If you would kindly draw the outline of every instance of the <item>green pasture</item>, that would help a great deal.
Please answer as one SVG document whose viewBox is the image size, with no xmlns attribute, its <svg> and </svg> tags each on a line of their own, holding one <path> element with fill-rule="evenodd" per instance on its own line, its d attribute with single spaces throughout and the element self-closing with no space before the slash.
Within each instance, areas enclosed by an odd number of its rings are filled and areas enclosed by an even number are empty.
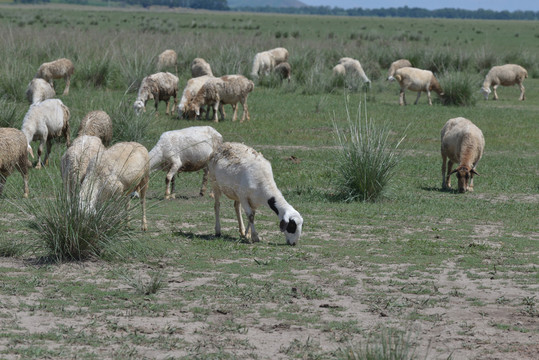
<svg viewBox="0 0 539 360">
<path fill-rule="evenodd" d="M 339 352 L 375 330 L 348 318 L 347 308 L 331 307 L 333 322 L 309 308 L 311 303 L 330 302 L 337 296 L 353 296 L 371 310 L 383 307 L 391 316 L 390 328 L 415 320 L 437 322 L 411 302 L 402 302 L 402 293 L 430 294 L 430 300 L 440 306 L 464 289 L 442 296 L 436 288 L 436 278 L 451 262 L 454 276 L 461 273 L 470 279 L 502 279 L 529 293 L 529 297 L 509 301 L 510 308 L 536 317 L 539 211 L 539 28 L 536 22 L 462 20 L 354 18 L 117 9 L 110 11 L 92 9 L 1 5 L 0 14 L 0 126 L 20 127 L 28 106 L 24 91 L 41 63 L 65 56 L 76 65 L 69 96 L 59 96 L 71 111 L 71 134 L 74 139 L 80 121 L 89 110 L 106 110 L 115 121 L 116 141 L 138 140 L 150 150 L 164 131 L 198 125 L 213 125 L 227 141 L 242 142 L 259 150 L 272 164 L 275 180 L 286 199 L 304 217 L 303 234 L 297 247 L 286 246 L 275 216 L 269 208 L 259 209 L 255 220 L 263 242 L 251 245 L 240 240 L 231 200 L 221 200 L 222 238 L 214 238 L 213 198 L 198 196 L 202 173 L 179 174 L 176 183 L 176 200 L 164 201 L 164 172 L 152 173 L 148 197 L 148 233 L 139 232 L 139 211 L 133 214 L 131 245 L 109 249 L 98 272 L 85 274 L 83 262 L 77 278 L 64 278 L 56 263 L 18 269 L 0 265 L 0 297 L 27 296 L 35 300 L 8 301 L 0 307 L 0 357 L 45 358 L 100 358 L 112 345 L 113 358 L 140 358 L 147 347 L 159 352 L 186 350 L 196 358 L 254 358 L 252 346 L 240 338 L 252 324 L 241 320 L 245 316 L 255 322 L 270 319 L 292 326 L 311 328 L 333 337 L 334 350 L 322 349 L 318 343 L 292 342 L 281 347 L 281 354 L 290 358 L 347 358 Z M 232 110 L 229 106 L 225 122 L 190 121 L 166 115 L 163 102 L 156 117 L 150 100 L 140 130 L 132 128 L 142 123 L 131 112 L 141 78 L 155 71 L 154 56 L 169 47 L 179 52 L 180 93 L 189 76 L 193 57 L 205 57 L 216 75 L 235 73 L 249 74 L 254 53 L 280 45 L 289 49 L 293 81 L 281 85 L 276 79 L 260 80 L 248 100 L 251 122 L 231 122 Z M 389 125 L 394 140 L 404 137 L 396 174 L 380 201 L 343 203 L 335 200 L 335 160 L 338 149 L 333 126 L 346 127 L 348 116 Z M 448 119 L 460 116 L 470 119 L 484 132 L 486 146 L 472 193 L 441 191 L 440 129 Z M 408 107 L 398 106 L 399 85 L 385 81 L 388 64 L 401 57 L 410 58 L 415 66 L 432 69 L 440 77 L 451 72 L 462 72 L 476 83 L 475 106 L 443 106 L 433 92 L 434 106 L 428 106 L 425 93 L 414 106 L 415 93 L 407 92 Z M 23 204 L 21 175 L 10 175 L 0 202 L 0 256 L 36 263 L 45 254 L 40 236 L 29 229 Z M 207 334 L 215 334 L 203 345 L 182 339 L 180 325 L 164 325 L 154 334 L 125 332 L 118 318 L 167 316 L 181 312 L 189 322 L 207 322 Z M 518 87 L 498 87 L 499 101 L 484 101 L 478 90 L 489 67 L 513 61 L 527 67 L 526 101 L 518 102 Z M 45 202 L 61 189 L 60 159 L 66 148 L 63 140 L 54 144 L 50 167 L 30 172 L 30 202 Z M 65 319 L 67 324 L 33 335 L 30 343 L 17 326 L 15 312 L 36 310 Z M 343 55 L 359 59 L 373 84 L 368 89 L 360 83 L 337 83 L 330 70 Z M 492 324 L 501 331 L 525 331 L 537 336 L 537 327 L 528 323 L 516 328 Z M 218 327 L 211 319 L 216 310 L 236 316 Z M 96 316 L 81 331 L 75 323 L 80 314 Z M 188 282 L 210 278 L 183 292 L 174 282 Z M 155 291 L 146 292 L 141 275 L 152 277 Z M 379 292 L 377 285 L 390 286 L 391 293 Z M 62 93 L 64 82 L 56 81 L 56 94 Z M 104 327 L 113 337 L 100 334 Z"/>
</svg>

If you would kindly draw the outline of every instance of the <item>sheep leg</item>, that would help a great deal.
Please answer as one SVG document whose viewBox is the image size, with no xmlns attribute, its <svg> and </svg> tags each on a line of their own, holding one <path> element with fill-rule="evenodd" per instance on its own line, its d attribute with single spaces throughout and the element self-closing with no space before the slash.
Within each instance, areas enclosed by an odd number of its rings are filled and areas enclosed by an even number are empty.
<svg viewBox="0 0 539 360">
<path fill-rule="evenodd" d="M 217 102 L 213 104 L 213 108 L 214 120 L 212 121 L 216 122 L 219 122 L 218 118 L 218 114 L 220 102 Z"/>
<path fill-rule="evenodd" d="M 239 230 L 241 238 L 242 237 L 246 237 L 246 239 L 248 234 L 246 231 L 243 220 L 241 212 L 241 205 L 240 201 L 234 201 L 234 206 L 236 215 L 238 222 Z"/>
<path fill-rule="evenodd" d="M 65 87 L 63 94 L 64 95 L 68 95 L 69 91 L 70 83 L 70 76 L 65 76 L 64 79 L 66 84 Z"/>
<path fill-rule="evenodd" d="M 28 198 L 29 193 L 28 180 L 28 172 L 27 170 L 25 171 L 20 171 L 21 174 L 23 178 L 24 186 L 24 193 L 23 197 L 26 198 Z M 1 174 L 0 176 L 0 180 L 2 178 Z M 0 195 L 1 193 L 1 188 L 0 190 Z"/>
<path fill-rule="evenodd" d="M 447 158 L 446 156 L 442 156 L 442 189 L 448 189 L 446 178 L 446 166 Z"/>
<path fill-rule="evenodd" d="M 399 96 L 399 105 L 403 106 L 406 105 L 406 102 L 404 89 L 401 88 Z"/>
<path fill-rule="evenodd" d="M 169 170 L 166 176 L 166 186 L 165 199 L 167 200 L 175 198 L 175 195 L 173 194 L 174 190 L 175 176 L 177 172 L 178 172 L 182 165 L 181 163 L 177 164 L 178 163 L 174 163 Z"/>
<path fill-rule="evenodd" d="M 450 160 L 449 159 L 447 168 L 446 183 L 446 187 L 447 189 L 451 189 L 451 175 L 453 164 L 454 163 Z"/>
<path fill-rule="evenodd" d="M 418 91 L 416 99 L 414 103 L 414 105 L 418 105 L 417 104 L 421 95 L 421 91 Z M 427 91 L 428 101 L 429 99 L 429 105 L 432 105 L 431 100 L 430 93 L 431 92 Z"/>
<path fill-rule="evenodd" d="M 146 175 L 139 186 L 138 191 L 140 195 L 142 210 L 142 217 L 141 230 L 146 232 L 148 228 L 147 224 L 146 211 L 146 192 L 148 187 L 149 179 L 149 175 Z"/>
<path fill-rule="evenodd" d="M 166 100 L 166 110 L 165 114 L 168 115 L 169 115 L 169 108 L 170 100 Z"/>
<path fill-rule="evenodd" d="M 159 99 L 157 96 L 154 101 L 155 106 L 155 110 L 156 114 L 154 115 L 158 116 L 158 109 Z M 168 108 L 167 106 L 167 110 L 168 112 Z"/>
<path fill-rule="evenodd" d="M 202 183 L 199 195 L 202 197 L 203 197 L 206 191 L 206 188 L 208 176 L 209 171 L 207 165 L 203 170 L 203 176 Z"/>
<path fill-rule="evenodd" d="M 518 83 L 521 93 L 519 99 L 521 101 L 525 100 L 525 88 L 522 83 L 521 81 L 519 84 Z"/>
<path fill-rule="evenodd" d="M 493 100 L 498 100 L 497 89 L 498 85 L 494 85 L 493 88 Z"/>
<path fill-rule="evenodd" d="M 236 121 L 237 119 L 237 110 L 238 108 L 237 103 L 235 104 L 231 104 L 231 105 L 233 109 L 233 117 L 232 121 Z M 242 118 L 242 120 L 241 123 L 243 120 Z"/>
<path fill-rule="evenodd" d="M 38 158 L 37 163 L 35 167 L 37 169 L 41 169 L 42 165 L 41 156 L 43 152 L 44 142 L 42 138 L 38 147 Z"/>
<path fill-rule="evenodd" d="M 252 242 L 257 242 L 261 241 L 255 229 L 254 223 L 255 211 L 255 210 L 251 208 L 249 204 L 248 203 L 243 205 L 244 209 L 249 221 L 248 226 L 246 230 L 246 238 L 249 238 L 249 233 Z"/>
<path fill-rule="evenodd" d="M 214 192 L 214 197 L 215 203 L 214 201 L 215 222 L 215 236 L 219 237 L 221 234 L 220 218 L 219 214 L 220 210 L 220 200 L 221 192 L 218 186 L 213 186 Z"/>
<path fill-rule="evenodd" d="M 248 121 L 250 121 L 250 117 L 247 104 L 247 100 L 246 98 L 240 103 L 242 104 L 243 112 L 242 118 L 241 122 L 243 122 L 246 117 Z"/>
<path fill-rule="evenodd" d="M 224 121 L 225 117 L 224 107 L 222 103 L 219 103 L 219 113 L 221 117 L 221 121 Z M 233 121 L 235 121 L 235 118 L 233 118 Z M 233 104 L 232 106 L 234 107 Z"/>
<path fill-rule="evenodd" d="M 52 146 L 52 139 L 48 138 L 47 137 L 46 146 L 46 151 L 44 159 L 44 166 L 48 166 L 49 160 L 49 156 L 51 152 Z"/>
</svg>

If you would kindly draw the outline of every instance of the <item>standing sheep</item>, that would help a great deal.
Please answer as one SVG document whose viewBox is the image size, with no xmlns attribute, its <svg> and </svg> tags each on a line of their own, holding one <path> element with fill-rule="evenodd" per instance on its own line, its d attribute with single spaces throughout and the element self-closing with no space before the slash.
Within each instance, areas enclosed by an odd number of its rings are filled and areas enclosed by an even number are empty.
<svg viewBox="0 0 539 360">
<path fill-rule="evenodd" d="M 253 60 L 251 75 L 253 78 L 257 78 L 261 75 L 267 76 L 275 68 L 276 62 L 274 56 L 268 51 L 263 51 L 265 52 L 260 52 L 256 54 Z"/>
<path fill-rule="evenodd" d="M 0 128 L 0 196 L 2 195 L 3 189 L 6 182 L 7 178 L 14 170 L 18 170 L 22 175 L 24 183 L 24 197 L 27 198 L 29 194 L 28 181 L 28 171 L 31 164 L 28 158 L 28 153 L 33 157 L 32 149 L 29 145 L 23 132 L 17 129 L 11 128 Z"/>
<path fill-rule="evenodd" d="M 77 136 L 87 135 L 94 136 L 100 138 L 104 146 L 109 146 L 112 139 L 112 135 L 113 129 L 112 121 L 110 117 L 105 111 L 100 110 L 96 110 L 88 113 L 81 121 L 78 132 Z"/>
<path fill-rule="evenodd" d="M 175 198 L 174 191 L 175 175 L 180 172 L 194 172 L 203 169 L 204 173 L 200 192 L 200 196 L 204 195 L 206 189 L 208 169 L 207 164 L 214 152 L 222 143 L 222 136 L 213 128 L 209 126 L 198 126 L 164 132 L 157 143 L 149 153 L 150 163 L 150 172 L 160 169 L 166 171 L 166 184 L 165 199 Z"/>
<path fill-rule="evenodd" d="M 105 151 L 105 149 L 100 138 L 95 136 L 87 135 L 79 135 L 73 142 L 71 146 L 67 149 L 61 160 L 61 173 L 64 186 L 69 193 L 79 188 L 86 175 L 87 169 L 90 162 L 95 156 Z"/>
<path fill-rule="evenodd" d="M 34 78 L 28 85 L 26 92 L 26 96 L 31 105 L 42 101 L 48 99 L 54 98 L 56 94 L 54 88 L 46 81 L 40 78 Z"/>
<path fill-rule="evenodd" d="M 166 114 L 169 115 L 169 101 L 172 96 L 174 99 L 174 109 L 177 105 L 178 77 L 168 72 L 161 72 L 147 76 L 143 79 L 139 89 L 137 98 L 134 104 L 135 112 L 139 115 L 141 111 L 145 111 L 145 107 L 148 100 L 154 99 L 156 114 L 158 114 L 158 105 L 161 100 L 166 102 Z"/>
<path fill-rule="evenodd" d="M 370 86 L 371 82 L 363 70 L 359 61 L 355 59 L 347 57 L 344 57 L 339 60 L 337 65 L 333 69 L 333 74 L 338 75 L 355 76 L 359 77 L 366 83 Z"/>
<path fill-rule="evenodd" d="M 196 58 L 192 61 L 191 68 L 191 73 L 193 78 L 194 78 L 207 75 L 212 77 L 214 76 L 212 72 L 210 64 L 205 60 L 202 58 Z"/>
<path fill-rule="evenodd" d="M 405 90 L 407 89 L 418 92 L 416 100 L 414 104 L 417 104 L 422 91 L 427 92 L 428 101 L 429 105 L 432 105 L 431 94 L 429 93 L 433 90 L 440 96 L 444 95 L 440 84 L 431 71 L 419 69 L 411 67 L 405 67 L 396 70 L 394 77 L 399 83 L 401 88 L 400 91 L 399 105 L 406 105 L 405 94 Z"/>
<path fill-rule="evenodd" d="M 221 113 L 221 120 L 224 120 L 224 115 L 222 111 L 222 105 L 227 104 L 232 105 L 234 112 L 232 121 L 235 121 L 237 117 L 237 103 L 240 102 L 243 108 L 243 114 L 240 122 L 244 122 L 245 118 L 250 121 L 250 117 L 247 104 L 247 99 L 249 94 L 254 88 L 254 83 L 241 75 L 227 75 L 220 78 L 210 79 L 204 84 L 197 94 L 192 100 L 189 105 L 189 110 L 193 110 L 198 117 L 200 114 L 200 107 L 203 105 L 208 105 L 214 108 L 214 121 L 218 123 L 217 113 L 218 109 Z"/>
<path fill-rule="evenodd" d="M 524 79 L 528 77 L 528 73 L 522 66 L 514 64 L 507 64 L 505 65 L 492 67 L 486 76 L 481 91 L 486 101 L 491 92 L 490 87 L 492 84 L 494 93 L 493 99 L 498 101 L 498 96 L 496 90 L 499 85 L 506 86 L 518 85 L 520 89 L 520 93 L 519 100 L 521 101 L 525 100 L 525 89 L 523 85 Z"/>
<path fill-rule="evenodd" d="M 443 127 L 441 131 L 442 180 L 442 189 L 451 189 L 450 177 L 453 173 L 457 173 L 459 192 L 473 191 L 473 176 L 478 174 L 475 169 L 484 152 L 485 141 L 481 130 L 469 120 L 462 117 L 449 119 Z M 452 171 L 453 164 L 459 164 L 457 168 Z M 448 164 L 446 173 L 446 160 L 449 159 Z"/>
<path fill-rule="evenodd" d="M 52 146 L 52 139 L 63 136 L 66 140 L 67 147 L 70 147 L 70 133 L 69 126 L 70 110 L 58 99 L 48 99 L 36 104 L 31 105 L 23 120 L 22 131 L 26 137 L 28 145 L 35 140 L 40 142 L 38 149 L 38 160 L 36 165 L 36 169 L 40 169 L 42 165 L 41 159 L 41 155 L 43 151 L 43 145 L 46 141 L 46 153 L 43 161 L 43 165 L 47 165 Z"/>
<path fill-rule="evenodd" d="M 96 211 L 97 206 L 106 202 L 115 196 L 126 196 L 135 191 L 137 191 L 140 196 L 142 208 L 142 223 L 141 230 L 147 231 L 146 208 L 146 193 L 149 181 L 149 157 L 147 149 L 141 144 L 134 142 L 121 142 L 100 153 L 91 160 L 87 170 L 86 175 L 81 185 L 80 200 L 81 208 L 91 211 Z M 126 206 L 129 208 L 129 201 Z"/>
<path fill-rule="evenodd" d="M 395 80 L 394 76 L 396 71 L 397 70 L 404 67 L 412 67 L 412 65 L 410 61 L 406 59 L 401 59 L 394 61 L 390 66 L 390 67 L 388 71 L 387 80 L 391 81 Z"/>
<path fill-rule="evenodd" d="M 168 49 L 159 54 L 157 60 L 157 71 L 160 72 L 165 69 L 170 67 L 174 67 L 176 74 L 178 73 L 177 62 L 177 54 L 174 50 Z"/>
<path fill-rule="evenodd" d="M 190 102 L 196 95 L 205 82 L 214 76 L 205 75 L 203 76 L 195 77 L 188 80 L 186 86 L 183 91 L 178 107 L 178 117 L 180 118 L 185 117 L 191 119 L 196 117 L 195 111 L 187 112 L 187 107 Z"/>
<path fill-rule="evenodd" d="M 64 78 L 66 83 L 63 95 L 68 95 L 69 91 L 70 83 L 70 78 L 74 72 L 74 66 L 70 59 L 62 58 L 51 62 L 43 63 L 39 68 L 34 78 L 41 78 L 48 82 L 54 89 L 53 79 L 57 79 Z"/>
<path fill-rule="evenodd" d="M 273 71 L 277 74 L 278 74 L 281 79 L 281 81 L 285 79 L 289 82 L 290 82 L 291 76 L 291 67 L 289 63 L 287 62 L 283 62 L 281 63 L 275 67 Z"/>
<path fill-rule="evenodd" d="M 222 193 L 234 201 L 234 205 L 239 227 L 240 235 L 249 238 L 249 233 L 253 242 L 257 242 L 261 239 L 255 229 L 254 220 L 256 209 L 264 204 L 276 213 L 280 221 L 280 230 L 285 233 L 287 243 L 295 246 L 301 235 L 303 220 L 301 216 L 285 199 L 275 183 L 270 162 L 252 148 L 239 143 L 224 143 L 208 163 L 210 179 L 214 193 L 215 201 L 214 207 L 216 220 L 215 227 L 215 236 L 221 236 L 220 217 L 220 197 Z M 246 231 L 244 226 L 241 211 L 242 206 L 248 218 L 249 223 Z"/>
</svg>

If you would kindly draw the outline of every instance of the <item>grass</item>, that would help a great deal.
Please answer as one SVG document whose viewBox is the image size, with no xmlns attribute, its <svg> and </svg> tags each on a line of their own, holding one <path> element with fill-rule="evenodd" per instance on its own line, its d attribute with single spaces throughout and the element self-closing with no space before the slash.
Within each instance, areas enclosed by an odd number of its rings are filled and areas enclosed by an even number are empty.
<svg viewBox="0 0 539 360">
<path fill-rule="evenodd" d="M 229 71 L 248 74 L 256 50 L 284 45 L 289 50 L 293 81 L 279 85 L 274 78 L 260 80 L 248 99 L 252 120 L 241 124 L 229 120 L 212 125 L 229 141 L 243 142 L 262 152 L 271 162 L 276 183 L 289 203 L 301 213 L 306 222 L 298 247 L 285 246 L 274 213 L 263 207 L 256 212 L 257 228 L 265 240 L 257 245 L 240 242 L 232 202 L 222 202 L 223 237 L 213 238 L 213 198 L 198 196 L 201 173 L 181 173 L 176 184 L 177 199 L 163 202 L 164 172 L 152 173 L 148 195 L 148 233 L 142 233 L 130 224 L 130 241 L 112 240 L 98 258 L 83 262 L 51 263 L 40 261 L 51 253 L 43 241 L 43 232 L 33 232 L 27 221 L 57 229 L 66 224 L 49 224 L 43 219 L 54 208 L 59 221 L 71 209 L 57 198 L 61 181 L 59 164 L 66 145 L 54 143 L 48 169 L 30 171 L 30 203 L 37 218 L 21 211 L 22 178 L 16 173 L 9 177 L 0 204 L 0 357 L 169 358 L 348 358 L 371 351 L 380 354 L 383 344 L 402 344 L 390 353 L 402 354 L 406 348 L 417 357 L 472 358 L 488 353 L 498 357 L 524 358 L 537 310 L 537 225 L 538 211 L 536 114 L 538 106 L 536 22 L 350 18 L 229 13 L 83 9 L 76 7 L 2 7 L 0 49 L 3 56 L 0 119 L 6 125 L 19 128 L 28 107 L 23 90 L 42 62 L 65 56 L 77 63 L 69 96 L 59 96 L 70 109 L 72 136 L 77 132 L 79 122 L 89 111 L 103 109 L 113 118 L 115 142 L 137 140 L 151 150 L 163 131 L 208 124 L 165 116 L 163 102 L 156 117 L 151 101 L 145 114 L 135 117 L 132 107 L 141 78 L 154 70 L 153 57 L 167 47 L 178 50 L 180 89 L 189 77 L 191 58 L 202 55 L 219 75 Z M 395 152 L 399 159 L 385 195 L 375 202 L 338 202 L 336 127 L 348 137 L 357 107 L 366 108 L 359 125 L 372 121 L 391 145 L 406 137 Z M 440 129 L 448 118 L 466 116 L 482 129 L 487 143 L 484 156 L 479 164 L 474 193 L 458 194 L 441 190 Z M 458 94 L 461 81 L 471 92 L 467 106 L 427 105 L 423 95 L 418 105 L 398 106 L 398 86 L 384 81 L 385 70 L 394 59 L 407 57 L 417 66 L 436 70 L 441 82 L 446 75 L 460 74 L 454 90 Z M 479 94 L 481 80 L 491 66 L 510 59 L 526 61 L 530 77 L 525 81 L 527 100 L 519 103 L 517 87 L 499 88 L 500 101 L 484 101 Z M 358 57 L 373 84 L 369 90 L 332 77 L 331 70 L 341 56 Z M 500 355 L 500 347 L 508 346 L 505 325 L 515 326 L 514 316 L 520 324 L 512 333 L 510 350 Z M 455 325 L 462 334 L 435 336 L 439 328 Z M 411 318 L 425 330 L 416 337 L 406 331 Z M 383 329 L 396 329 L 390 339 L 376 336 Z M 268 354 L 259 350 L 263 340 L 272 345 Z M 60 94 L 65 84 L 58 79 L 55 90 Z"/>
</svg>

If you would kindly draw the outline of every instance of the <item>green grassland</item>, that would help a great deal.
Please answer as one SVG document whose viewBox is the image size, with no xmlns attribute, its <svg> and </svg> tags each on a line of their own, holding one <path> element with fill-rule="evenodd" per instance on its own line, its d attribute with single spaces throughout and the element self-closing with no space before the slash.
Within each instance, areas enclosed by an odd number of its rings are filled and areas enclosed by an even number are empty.
<svg viewBox="0 0 539 360">
<path fill-rule="evenodd" d="M 531 358 L 537 345 L 537 300 L 539 237 L 539 29 L 536 22 L 422 19 L 349 18 L 168 10 L 104 9 L 61 6 L 0 6 L 0 123 L 19 128 L 28 107 L 24 92 L 40 63 L 62 57 L 70 58 L 76 66 L 69 96 L 59 96 L 71 111 L 71 133 L 74 138 L 81 118 L 91 110 L 103 109 L 113 117 L 116 141 L 137 140 L 151 150 L 163 131 L 210 123 L 229 141 L 243 142 L 262 152 L 272 164 L 275 180 L 285 197 L 304 217 L 304 231 L 298 247 L 287 246 L 270 209 L 259 209 L 256 220 L 263 242 L 252 245 L 240 240 L 231 201 L 222 200 L 223 238 L 213 238 L 213 198 L 197 196 L 202 174 L 179 174 L 176 184 L 177 200 L 164 201 L 164 172 L 152 173 L 148 197 L 148 233 L 135 232 L 129 245 L 109 250 L 99 261 L 62 264 L 39 263 L 44 253 L 40 236 L 28 228 L 22 204 L 22 178 L 16 173 L 9 177 L 0 202 L 0 336 L 0 358 L 333 358 L 350 358 L 370 336 L 386 328 L 409 332 L 418 358 L 488 358 L 488 354 L 505 354 L 509 358 Z M 231 107 L 224 122 L 189 121 L 166 115 L 163 102 L 156 117 L 150 101 L 142 118 L 134 118 L 132 107 L 141 78 L 155 71 L 155 55 L 168 48 L 178 51 L 180 89 L 190 76 L 190 63 L 195 56 L 207 59 L 216 75 L 234 73 L 249 74 L 254 53 L 281 45 L 289 49 L 293 75 L 290 84 L 268 79 L 258 82 L 248 100 L 251 122 L 231 122 Z M 396 175 L 382 200 L 372 203 L 345 203 L 335 200 L 336 126 L 346 127 L 348 112 L 352 119 L 367 117 L 380 124 L 390 124 L 392 138 L 406 138 L 399 148 L 401 159 Z M 486 146 L 473 193 L 460 194 L 441 190 L 440 130 L 447 119 L 459 116 L 472 120 L 484 133 Z M 415 93 L 407 93 L 409 106 L 398 106 L 398 85 L 384 80 L 390 62 L 406 56 L 417 67 L 432 69 L 438 77 L 461 71 L 476 83 L 475 106 L 443 106 L 433 93 L 434 106 L 428 106 L 425 94 L 414 106 Z M 519 63 L 528 69 L 525 101 L 518 102 L 518 87 L 498 87 L 499 101 L 484 101 L 478 90 L 489 67 L 509 62 Z M 66 143 L 55 142 L 49 168 L 30 171 L 30 202 L 47 201 L 61 188 L 60 161 Z M 369 90 L 360 83 L 337 83 L 330 70 L 343 55 L 359 59 L 373 84 Z M 456 328 L 454 337 L 434 338 L 443 326 Z M 274 351 L 265 353 L 258 341 L 266 336 Z M 29 320 L 42 325 L 33 332 L 26 330 Z M 486 326 L 493 340 L 486 340 L 478 326 Z M 133 228 L 139 229 L 139 213 L 133 215 Z M 65 83 L 56 81 L 56 93 L 61 94 Z"/>
</svg>

